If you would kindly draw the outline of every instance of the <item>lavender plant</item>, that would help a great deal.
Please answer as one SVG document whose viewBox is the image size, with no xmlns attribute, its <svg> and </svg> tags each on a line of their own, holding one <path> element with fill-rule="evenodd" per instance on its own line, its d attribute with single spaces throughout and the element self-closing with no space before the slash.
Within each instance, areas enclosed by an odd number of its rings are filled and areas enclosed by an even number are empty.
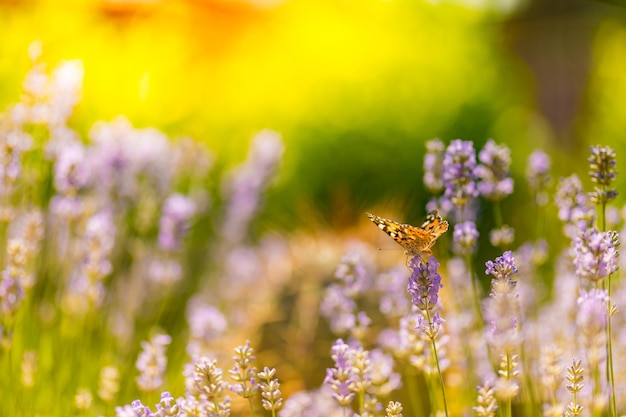
<svg viewBox="0 0 626 417">
<path fill-rule="evenodd" d="M 626 373 L 616 357 L 626 354 L 621 340 L 626 318 L 617 307 L 626 299 L 618 254 L 620 219 L 615 215 L 617 196 L 617 153 L 608 146 L 593 146 L 589 158 L 590 179 L 566 176 L 557 187 L 554 206 L 550 205 L 550 156 L 537 150 L 528 157 L 526 179 L 538 216 L 528 216 L 527 223 L 538 222 L 533 241 L 514 246 L 513 229 L 505 225 L 500 203 L 514 192 L 510 166 L 515 155 L 505 146 L 489 140 L 477 156 L 472 141 L 429 141 L 424 162 L 424 183 L 455 227 L 449 248 L 441 238 L 434 249 L 438 257 L 410 259 L 408 273 L 403 259 L 396 265 L 366 241 L 359 229 L 350 230 L 351 242 L 321 228 L 315 235 L 301 231 L 280 234 L 255 228 L 255 220 L 281 167 L 285 146 L 279 133 L 265 130 L 254 136 L 245 162 L 228 169 L 211 171 L 215 157 L 200 144 L 188 139 L 173 139 L 155 128 L 136 128 L 125 118 L 97 122 L 85 136 L 71 127 L 71 115 L 80 95 L 83 67 L 74 60 L 50 70 L 41 62 L 37 44 L 31 48 L 33 66 L 24 83 L 21 101 L 0 114 L 0 365 L 6 375 L 0 381 L 5 400 L 0 403 L 0 415 L 214 417 L 255 415 L 329 417 L 457 415 L 500 416 L 622 415 L 626 409 Z M 485 265 L 492 280 L 489 295 L 484 297 L 473 264 L 484 259 L 482 239 L 488 239 L 504 253 Z M 547 234 L 545 223 L 558 218 L 565 224 L 563 240 Z M 496 230 L 480 229 L 491 212 L 485 204 L 492 205 Z M 562 240 L 570 246 L 558 253 Z"/>
</svg>

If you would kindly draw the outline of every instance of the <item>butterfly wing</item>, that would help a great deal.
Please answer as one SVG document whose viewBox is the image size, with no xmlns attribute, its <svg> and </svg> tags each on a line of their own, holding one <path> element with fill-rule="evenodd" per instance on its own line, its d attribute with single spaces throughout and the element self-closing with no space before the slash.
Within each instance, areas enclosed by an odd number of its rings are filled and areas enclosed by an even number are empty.
<svg viewBox="0 0 626 417">
<path fill-rule="evenodd" d="M 368 218 L 406 250 L 405 253 L 409 256 L 413 256 L 426 254 L 430 254 L 430 248 L 438 237 L 447 230 L 447 223 L 435 212 L 428 215 L 431 219 L 427 218 L 427 220 L 422 227 L 417 227 L 407 224 L 403 224 L 368 213 L 367 214 Z M 432 222 L 436 222 L 436 225 L 431 225 Z"/>
</svg>

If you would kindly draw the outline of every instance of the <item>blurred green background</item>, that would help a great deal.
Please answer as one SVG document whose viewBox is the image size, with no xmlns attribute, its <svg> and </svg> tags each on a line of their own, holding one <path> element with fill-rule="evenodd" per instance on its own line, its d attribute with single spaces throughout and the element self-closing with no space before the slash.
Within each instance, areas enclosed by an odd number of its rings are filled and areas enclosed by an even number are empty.
<svg viewBox="0 0 626 417">
<path fill-rule="evenodd" d="M 28 46 L 34 39 L 43 41 L 43 60 L 53 66 L 63 59 L 81 59 L 85 68 L 83 97 L 70 122 L 86 138 L 92 123 L 124 114 L 138 127 L 154 126 L 173 136 L 189 136 L 206 143 L 217 155 L 220 168 L 243 160 L 251 136 L 263 127 L 281 131 L 287 146 L 282 174 L 265 208 L 266 227 L 346 227 L 363 220 L 363 211 L 377 209 L 398 213 L 403 221 L 420 221 L 428 198 L 421 182 L 424 142 L 430 138 L 474 140 L 478 150 L 489 137 L 511 146 L 517 190 L 521 190 L 527 154 L 539 146 L 554 157 L 555 176 L 586 172 L 587 145 L 601 143 L 615 147 L 620 158 L 626 150 L 622 99 L 626 85 L 626 12 L 619 2 L 568 0 L 545 1 L 293 0 L 187 0 L 31 1 L 0 0 L 0 108 L 18 100 L 22 80 L 29 67 Z M 518 193 L 504 202 L 514 226 L 524 226 L 523 216 L 513 210 L 526 195 Z"/>
</svg>

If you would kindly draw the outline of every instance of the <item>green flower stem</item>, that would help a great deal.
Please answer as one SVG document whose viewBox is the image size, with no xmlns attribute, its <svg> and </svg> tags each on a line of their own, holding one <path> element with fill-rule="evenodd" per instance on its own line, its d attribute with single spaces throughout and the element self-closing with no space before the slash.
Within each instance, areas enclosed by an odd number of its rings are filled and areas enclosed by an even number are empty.
<svg viewBox="0 0 626 417">
<path fill-rule="evenodd" d="M 437 349 L 435 341 L 435 336 L 431 331 L 431 338 L 430 336 L 433 354 L 437 367 L 442 394 L 444 408 L 445 416 L 448 417 L 448 411 L 444 380 L 440 366 Z M 430 316 L 430 311 L 426 308 L 427 321 L 428 319 L 428 325 L 432 327 L 432 320 Z"/>
</svg>

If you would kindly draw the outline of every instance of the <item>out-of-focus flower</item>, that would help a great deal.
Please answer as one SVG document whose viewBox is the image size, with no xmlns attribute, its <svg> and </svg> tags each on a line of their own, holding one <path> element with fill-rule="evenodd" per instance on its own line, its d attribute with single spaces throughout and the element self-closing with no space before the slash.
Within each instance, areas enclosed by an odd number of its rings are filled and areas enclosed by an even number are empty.
<svg viewBox="0 0 626 417">
<path fill-rule="evenodd" d="M 166 369 L 167 363 L 167 358 L 165 354 L 166 346 L 171 343 L 171 336 L 163 334 L 158 334 L 152 338 L 149 342 L 145 341 L 141 342 L 142 350 L 137 360 L 136 366 L 140 373 L 136 380 L 140 390 L 148 392 L 153 391 L 161 387 L 163 383 L 163 375 Z"/>
<path fill-rule="evenodd" d="M 616 248 L 619 243 L 619 238 L 616 232 L 612 231 L 606 232 L 601 232 L 594 228 L 590 228 L 576 237 L 574 241 L 574 263 L 577 275 L 588 279 L 593 282 L 601 281 L 603 279 L 616 272 L 618 264 L 618 252 Z"/>
<path fill-rule="evenodd" d="M 606 290 L 597 289 L 593 289 L 588 291 L 582 291 L 578 299 L 578 304 L 577 325 L 582 332 L 589 337 L 595 337 L 601 334 L 606 328 L 608 321 L 608 304 L 609 298 Z"/>
<path fill-rule="evenodd" d="M 593 208 L 589 203 L 588 197 L 584 192 L 582 183 L 577 175 L 571 175 L 570 177 L 562 178 L 559 182 L 555 197 L 555 201 L 559 209 L 558 213 L 559 219 L 566 223 L 565 233 L 573 239 L 579 231 L 591 226 L 595 217 Z"/>
<path fill-rule="evenodd" d="M 423 180 L 426 187 L 431 193 L 437 194 L 444 190 L 443 169 L 443 164 L 445 152 L 445 146 L 441 140 L 437 139 L 434 139 L 426 142 L 426 153 L 424 157 L 424 162 L 423 166 L 424 172 L 424 176 Z"/>
<path fill-rule="evenodd" d="M 477 187 L 480 194 L 490 201 L 499 201 L 513 192 L 513 180 L 510 176 L 510 166 L 511 162 L 510 149 L 504 145 L 497 145 L 493 140 L 489 140 L 479 154 L 479 159 L 481 164 L 476 167 L 475 173 L 479 180 Z"/>
<path fill-rule="evenodd" d="M 222 188 L 224 196 L 227 200 L 226 217 L 222 222 L 221 231 L 223 238 L 232 243 L 239 242 L 243 239 L 254 214 L 259 210 L 262 193 L 273 178 L 284 151 L 284 147 L 281 136 L 276 132 L 269 130 L 263 130 L 253 138 L 246 161 L 234 171 L 227 176 Z"/>
<path fill-rule="evenodd" d="M 160 248 L 164 250 L 171 251 L 177 250 L 180 247 L 181 241 L 188 229 L 190 220 L 195 213 L 195 203 L 189 198 L 179 194 L 173 194 L 167 198 L 163 204 L 162 212 L 159 227 L 158 243 Z"/>
<path fill-rule="evenodd" d="M 476 156 L 472 141 L 453 140 L 447 149 L 444 160 L 444 167 L 443 178 L 445 185 L 445 196 L 451 200 L 453 204 L 462 207 L 466 205 L 470 199 L 478 196 L 478 190 L 476 186 L 476 177 L 475 173 L 476 163 Z"/>
<path fill-rule="evenodd" d="M 474 222 L 470 221 L 459 223 L 454 226 L 453 239 L 455 252 L 459 254 L 473 253 L 476 249 L 479 233 Z"/>
<path fill-rule="evenodd" d="M 489 235 L 491 245 L 495 247 L 504 248 L 508 247 L 514 242 L 515 233 L 514 229 L 507 225 L 502 225 L 501 227 L 492 229 Z"/>
<path fill-rule="evenodd" d="M 526 171 L 526 177 L 530 190 L 534 193 L 535 203 L 539 206 L 545 206 L 549 201 L 547 189 L 551 181 L 550 173 L 551 161 L 549 156 L 541 150 L 536 150 L 529 156 Z"/>
<path fill-rule="evenodd" d="M 486 324 L 486 334 L 487 342 L 499 352 L 509 352 L 513 349 L 519 347 L 522 340 L 519 328 L 519 296 L 516 290 L 516 282 L 510 277 L 518 271 L 511 251 L 507 251 L 501 256 L 496 258 L 495 262 L 487 261 L 487 268 L 486 273 L 495 276 L 491 283 L 492 287 L 489 297 L 485 300 L 484 317 Z"/>
<path fill-rule="evenodd" d="M 119 372 L 117 368 L 113 366 L 104 366 L 100 372 L 99 387 L 97 392 L 99 397 L 105 402 L 109 402 L 113 400 L 119 391 Z"/>
</svg>

